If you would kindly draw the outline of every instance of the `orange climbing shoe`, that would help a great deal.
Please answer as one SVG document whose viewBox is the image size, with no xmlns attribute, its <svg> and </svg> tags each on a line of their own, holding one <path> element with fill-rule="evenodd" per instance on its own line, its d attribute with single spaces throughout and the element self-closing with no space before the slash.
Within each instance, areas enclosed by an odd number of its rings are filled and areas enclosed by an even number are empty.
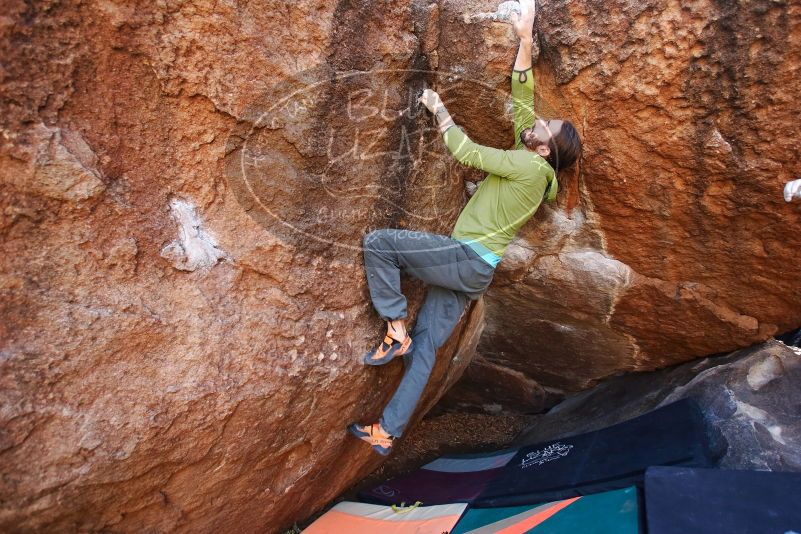
<svg viewBox="0 0 801 534">
<path fill-rule="evenodd" d="M 388 455 L 391 451 L 394 437 L 384 431 L 378 423 L 363 426 L 355 423 L 348 426 L 348 431 L 353 435 L 371 445 L 376 452 L 383 456 Z"/>
<path fill-rule="evenodd" d="M 365 354 L 362 361 L 367 365 L 377 366 L 382 365 L 392 360 L 396 357 L 402 356 L 411 352 L 412 346 L 412 340 L 411 336 L 407 334 L 406 338 L 402 342 L 386 335 L 378 348 Z"/>
</svg>

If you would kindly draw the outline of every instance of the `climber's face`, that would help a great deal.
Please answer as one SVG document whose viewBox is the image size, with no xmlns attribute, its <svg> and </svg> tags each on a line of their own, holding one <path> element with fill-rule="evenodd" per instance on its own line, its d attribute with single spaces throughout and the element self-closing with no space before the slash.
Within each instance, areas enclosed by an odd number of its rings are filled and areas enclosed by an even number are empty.
<svg viewBox="0 0 801 534">
<path fill-rule="evenodd" d="M 521 133 L 521 139 L 526 147 L 535 151 L 545 158 L 550 152 L 549 143 L 553 137 L 557 136 L 562 129 L 563 121 L 556 119 L 546 120 L 540 119 L 536 119 L 533 126 L 525 129 Z"/>
</svg>

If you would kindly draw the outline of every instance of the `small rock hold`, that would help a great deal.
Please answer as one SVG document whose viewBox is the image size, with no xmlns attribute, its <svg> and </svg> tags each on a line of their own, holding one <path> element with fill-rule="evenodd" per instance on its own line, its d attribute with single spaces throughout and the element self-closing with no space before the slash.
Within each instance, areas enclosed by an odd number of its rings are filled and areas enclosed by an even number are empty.
<svg viewBox="0 0 801 534">
<path fill-rule="evenodd" d="M 97 164 L 98 158 L 79 132 L 38 124 L 27 132 L 29 148 L 23 158 L 28 160 L 27 172 L 13 173 L 13 179 L 22 189 L 63 201 L 82 201 L 97 196 L 105 190 L 105 184 Z"/>
<path fill-rule="evenodd" d="M 169 261 L 177 269 L 185 271 L 194 271 L 198 269 L 215 265 L 219 260 L 227 258 L 227 254 L 218 247 L 215 239 L 202 228 L 202 223 L 196 213 L 194 206 L 185 200 L 173 199 L 170 203 L 172 217 L 179 224 L 179 233 L 178 238 L 167 245 L 163 248 L 160 255 Z"/>
<path fill-rule="evenodd" d="M 780 359 L 774 355 L 770 355 L 750 368 L 747 375 L 747 382 L 750 388 L 754 391 L 758 391 L 766 385 L 784 374 L 784 368 Z"/>
<path fill-rule="evenodd" d="M 505 1 L 500 4 L 495 12 L 491 13 L 487 13 L 465 14 L 464 17 L 466 23 L 484 20 L 489 20 L 501 22 L 511 22 L 511 17 L 513 13 L 521 14 L 520 4 L 516 1 Z"/>
</svg>

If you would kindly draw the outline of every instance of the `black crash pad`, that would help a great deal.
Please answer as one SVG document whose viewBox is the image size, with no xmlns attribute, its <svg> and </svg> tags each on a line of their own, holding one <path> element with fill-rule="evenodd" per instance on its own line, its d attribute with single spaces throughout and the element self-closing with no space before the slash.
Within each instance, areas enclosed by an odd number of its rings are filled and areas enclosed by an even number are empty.
<svg viewBox="0 0 801 534">
<path fill-rule="evenodd" d="M 683 399 L 625 422 L 593 432 L 523 447 L 504 467 L 501 473 L 488 482 L 482 493 L 472 504 L 479 507 L 512 506 L 559 500 L 642 484 L 646 468 L 656 465 L 676 465 L 702 467 L 714 465 L 716 458 L 712 451 L 702 415 L 697 405 L 690 399 Z"/>
<path fill-rule="evenodd" d="M 655 467 L 647 470 L 645 478 L 645 491 L 646 515 L 649 534 L 704 534 L 708 533 L 743 534 L 772 534 L 801 533 L 801 473 L 704 469 L 676 467 Z"/>
</svg>

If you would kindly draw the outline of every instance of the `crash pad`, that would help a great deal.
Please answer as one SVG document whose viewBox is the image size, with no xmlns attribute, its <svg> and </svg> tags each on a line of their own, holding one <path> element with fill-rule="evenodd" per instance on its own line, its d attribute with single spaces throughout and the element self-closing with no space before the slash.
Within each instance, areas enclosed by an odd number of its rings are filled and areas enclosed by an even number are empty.
<svg viewBox="0 0 801 534">
<path fill-rule="evenodd" d="M 517 453 L 496 476 L 486 483 L 481 495 L 474 500 L 473 506 L 511 506 L 551 501 L 616 489 L 642 483 L 645 471 L 649 466 L 660 465 L 711 466 L 715 460 L 700 410 L 692 400 L 684 399 L 625 422 L 593 432 L 523 447 Z"/>
<path fill-rule="evenodd" d="M 654 467 L 647 470 L 645 477 L 645 500 L 647 513 L 646 518 L 649 534 L 690 534 L 723 533 L 729 534 L 792 533 L 801 533 L 801 473 L 706 469 L 675 467 Z"/>
<path fill-rule="evenodd" d="M 508 534 L 534 533 L 539 534 L 637 534 L 639 530 L 639 515 L 637 489 L 633 487 L 548 503 L 513 507 L 485 508 L 469 509 L 450 534 L 487 534 L 501 532 Z"/>
<path fill-rule="evenodd" d="M 456 502 L 471 502 L 480 495 L 487 483 L 500 473 L 502 469 L 517 452 L 515 448 L 490 453 L 443 456 L 417 470 L 366 489 L 360 492 L 359 497 L 366 502 L 394 504 L 420 501 L 426 505 L 442 504 Z"/>
<path fill-rule="evenodd" d="M 329 534 L 336 533 L 359 534 L 374 534 L 378 532 L 385 534 L 438 534 L 451 531 L 467 507 L 466 503 L 424 507 L 420 506 L 396 509 L 390 506 L 351 502 L 341 502 L 334 506 L 303 531 L 306 534 Z"/>
</svg>

